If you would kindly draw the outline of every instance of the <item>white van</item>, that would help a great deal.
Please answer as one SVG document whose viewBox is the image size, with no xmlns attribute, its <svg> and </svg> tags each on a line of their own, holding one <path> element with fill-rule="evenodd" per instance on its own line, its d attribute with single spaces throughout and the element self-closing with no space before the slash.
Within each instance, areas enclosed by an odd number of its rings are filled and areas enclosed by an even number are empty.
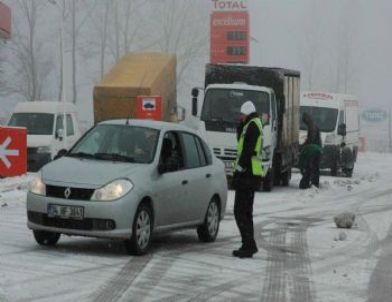
<svg viewBox="0 0 392 302">
<path fill-rule="evenodd" d="M 27 170 L 33 172 L 38 171 L 44 165 L 53 159 L 61 149 L 68 149 L 79 139 L 81 135 L 77 117 L 77 110 L 75 105 L 71 103 L 66 103 L 47 101 L 37 101 L 33 102 L 24 102 L 18 103 L 8 123 L 9 126 L 23 127 L 27 128 L 27 151 L 28 165 Z"/>
<path fill-rule="evenodd" d="M 305 142 L 307 134 L 307 128 L 301 119 L 304 112 L 309 113 L 318 127 L 320 131 L 323 150 L 320 166 L 321 169 L 331 169 L 331 175 L 336 176 L 340 168 L 346 176 L 351 177 L 353 172 L 355 162 L 357 157 L 359 136 L 359 106 L 357 98 L 351 95 L 320 92 L 305 91 L 301 93 L 300 110 L 301 123 L 300 127 L 299 142 L 301 146 Z"/>
</svg>

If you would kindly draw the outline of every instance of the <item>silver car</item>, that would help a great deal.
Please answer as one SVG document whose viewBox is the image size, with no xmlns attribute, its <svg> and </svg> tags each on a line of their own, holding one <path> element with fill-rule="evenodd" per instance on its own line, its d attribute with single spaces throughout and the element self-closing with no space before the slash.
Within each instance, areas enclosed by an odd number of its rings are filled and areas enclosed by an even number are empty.
<svg viewBox="0 0 392 302">
<path fill-rule="evenodd" d="M 27 199 L 28 227 L 33 230 L 36 241 L 42 245 L 53 245 L 57 243 L 61 234 L 123 239 L 128 253 L 136 255 L 145 254 L 149 248 L 152 232 L 183 227 L 195 227 L 200 240 L 206 242 L 214 241 L 218 233 L 220 221 L 223 217 L 226 208 L 227 186 L 223 163 L 215 157 L 205 142 L 198 134 L 187 128 L 177 124 L 140 120 L 117 120 L 104 122 L 97 125 L 84 135 L 65 155 L 43 167 L 30 184 Z"/>
</svg>

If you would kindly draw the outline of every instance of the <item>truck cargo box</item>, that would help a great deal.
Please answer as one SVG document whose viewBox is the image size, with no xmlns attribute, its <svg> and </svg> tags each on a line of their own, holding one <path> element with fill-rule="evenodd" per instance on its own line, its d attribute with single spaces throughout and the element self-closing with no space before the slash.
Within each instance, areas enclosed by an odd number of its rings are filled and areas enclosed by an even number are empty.
<svg viewBox="0 0 392 302">
<path fill-rule="evenodd" d="M 176 55 L 165 53 L 130 53 L 121 58 L 94 88 L 94 122 L 97 123 L 103 121 L 112 119 L 135 118 L 136 110 L 136 97 L 141 95 L 146 96 L 151 96 L 156 95 L 162 97 L 162 108 L 163 114 L 162 119 L 165 121 L 175 121 L 176 117 Z"/>
</svg>

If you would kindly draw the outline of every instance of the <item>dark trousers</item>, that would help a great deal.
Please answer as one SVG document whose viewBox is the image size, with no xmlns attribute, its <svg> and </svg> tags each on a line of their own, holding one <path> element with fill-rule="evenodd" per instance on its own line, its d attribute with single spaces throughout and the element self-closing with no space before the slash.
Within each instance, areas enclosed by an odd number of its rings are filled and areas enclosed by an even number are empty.
<svg viewBox="0 0 392 302">
<path fill-rule="evenodd" d="M 300 188 L 302 189 L 306 189 L 313 185 L 317 187 L 319 187 L 320 170 L 320 155 L 316 155 L 309 158 L 309 160 L 304 169 L 302 178 L 300 182 Z"/>
<path fill-rule="evenodd" d="M 241 235 L 242 241 L 242 249 L 252 249 L 257 247 L 254 238 L 253 212 L 254 194 L 254 190 L 236 190 L 235 195 L 234 209 L 234 213 L 235 219 Z"/>
</svg>

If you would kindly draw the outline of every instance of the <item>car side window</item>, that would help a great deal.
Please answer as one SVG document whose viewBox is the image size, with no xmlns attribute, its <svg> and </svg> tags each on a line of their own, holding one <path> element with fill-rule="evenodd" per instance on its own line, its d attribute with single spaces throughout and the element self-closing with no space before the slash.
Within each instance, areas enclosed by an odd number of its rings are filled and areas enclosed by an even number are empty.
<svg viewBox="0 0 392 302">
<path fill-rule="evenodd" d="M 209 147 L 204 140 L 201 140 L 204 152 L 206 157 L 207 165 L 211 165 L 212 163 L 212 155 L 211 151 Z"/>
<path fill-rule="evenodd" d="M 72 118 L 70 114 L 67 114 L 66 116 L 66 120 L 67 126 L 66 124 L 67 130 L 67 136 L 73 136 L 74 134 L 74 127 Z"/>
<path fill-rule="evenodd" d="M 202 146 L 201 140 L 197 137 L 195 137 L 195 140 L 199 156 L 201 166 L 206 166 L 208 165 L 205 153 Z"/>
<path fill-rule="evenodd" d="M 160 156 L 160 162 L 166 164 L 170 166 L 170 171 L 175 171 L 180 170 L 184 168 L 184 161 L 179 138 L 178 133 L 171 131 L 164 134 L 161 151 Z"/>
<path fill-rule="evenodd" d="M 339 124 L 343 124 L 344 122 L 344 112 L 345 111 L 341 110 L 339 116 Z"/>
<path fill-rule="evenodd" d="M 189 169 L 196 168 L 201 166 L 199 155 L 194 135 L 186 133 L 182 133 L 183 146 L 184 148 L 185 167 Z"/>
</svg>

